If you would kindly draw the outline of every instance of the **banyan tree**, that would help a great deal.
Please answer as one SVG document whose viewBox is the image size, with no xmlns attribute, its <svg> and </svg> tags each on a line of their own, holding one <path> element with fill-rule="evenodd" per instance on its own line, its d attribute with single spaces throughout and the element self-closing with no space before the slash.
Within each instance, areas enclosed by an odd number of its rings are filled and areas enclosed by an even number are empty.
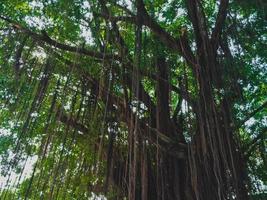
<svg viewBox="0 0 267 200">
<path fill-rule="evenodd" d="M 266 198 L 267 172 L 266 142 L 267 128 L 267 78 L 267 3 L 262 0 L 103 0 L 0 0 L 0 151 L 1 157 L 0 200 L 18 199 L 43 200 L 87 199 L 136 200 L 241 200 Z"/>
</svg>

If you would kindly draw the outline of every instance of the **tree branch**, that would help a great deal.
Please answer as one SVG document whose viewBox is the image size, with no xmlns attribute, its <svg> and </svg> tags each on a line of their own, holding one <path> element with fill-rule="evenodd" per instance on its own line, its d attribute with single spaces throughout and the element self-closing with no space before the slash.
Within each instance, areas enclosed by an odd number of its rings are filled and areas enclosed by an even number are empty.
<svg viewBox="0 0 267 200">
<path fill-rule="evenodd" d="M 172 36 L 167 32 L 154 20 L 148 14 L 144 4 L 143 0 L 137 0 L 137 4 L 141 12 L 144 25 L 145 25 L 150 28 L 167 47 L 178 52 L 180 55 L 184 57 L 188 64 L 189 64 L 192 68 L 194 72 L 194 68 L 193 68 L 196 64 L 197 63 L 195 57 L 192 52 L 188 42 L 187 34 L 183 34 L 178 38 L 177 39 Z"/>
<path fill-rule="evenodd" d="M 219 40 L 222 30 L 227 14 L 227 9 L 229 4 L 229 0 L 221 0 L 217 17 L 214 30 L 213 31 L 211 36 L 211 40 L 215 48 L 213 49 L 217 49 L 218 48 Z"/>
<path fill-rule="evenodd" d="M 192 23 L 196 37 L 196 41 L 197 43 L 198 49 L 203 48 L 205 45 L 206 47 L 206 41 L 208 41 L 208 33 L 206 24 L 206 20 L 202 7 L 201 2 L 198 0 L 187 0 L 188 13 Z"/>
<path fill-rule="evenodd" d="M 182 56 L 186 59 L 190 66 L 192 66 L 196 65 L 196 61 L 189 44 L 186 35 L 182 35 L 177 39 L 172 36 L 167 32 L 154 20 L 148 14 L 144 4 L 142 0 L 138 0 L 138 2 L 137 2 L 141 15 L 141 20 L 142 24 L 148 27 L 161 41 L 163 43 L 170 49 L 178 52 Z M 100 14 L 96 14 L 106 19 L 107 20 L 114 22 L 121 21 L 129 22 L 134 24 L 138 24 L 137 21 L 137 16 L 132 13 L 131 14 L 130 16 L 115 16 L 117 17 L 112 16 L 105 11 Z"/>
<path fill-rule="evenodd" d="M 136 90 L 136 88 L 140 88 L 138 89 L 138 93 L 137 95 L 134 91 L 133 93 L 137 99 L 144 103 L 148 109 L 150 113 L 152 119 L 155 118 L 156 107 L 151 99 L 149 95 L 145 90 L 140 80 L 136 83 L 133 83 L 133 80 L 136 78 L 134 73 L 128 74 L 130 73 L 125 73 L 124 75 L 125 81 L 127 85 L 130 90 Z M 127 69 L 130 69 L 132 73 L 133 71 L 138 68 L 132 64 L 133 62 L 131 58 L 129 56 L 129 51 L 122 36 L 121 35 L 118 27 L 115 21 L 114 23 L 113 21 L 112 26 L 111 33 L 113 34 L 113 38 L 112 38 L 115 45 L 117 45 L 120 50 L 121 54 L 120 57 L 125 58 L 124 61 L 126 61 L 123 66 Z M 101 0 L 99 0 L 103 13 L 107 13 L 107 16 L 111 16 L 111 15 L 105 3 L 105 1 Z M 138 72 L 139 74 L 139 69 Z"/>
<path fill-rule="evenodd" d="M 44 34 L 38 34 L 24 27 L 18 23 L 8 18 L 1 16 L 0 15 L 0 19 L 1 19 L 13 25 L 14 28 L 26 34 L 36 40 L 39 41 L 46 43 L 55 47 L 56 48 L 67 51 L 71 52 L 88 56 L 98 59 L 111 59 L 120 60 L 121 58 L 117 55 L 106 54 L 94 51 L 91 51 L 84 48 L 76 47 L 60 43 L 52 39 L 44 32 L 42 33 Z"/>
<path fill-rule="evenodd" d="M 83 48 L 80 48 L 67 45 L 60 43 L 52 39 L 48 36 L 44 34 L 38 34 L 33 32 L 26 28 L 22 26 L 16 22 L 8 18 L 1 16 L 0 15 L 0 19 L 1 19 L 13 25 L 14 28 L 21 31 L 34 39 L 48 44 L 53 46 L 59 49 L 80 54 L 81 54 L 95 58 L 99 60 L 100 59 L 115 59 L 119 61 L 123 60 L 122 59 L 120 56 L 116 55 L 104 54 L 99 52 L 87 50 Z M 172 90 L 180 94 L 182 94 L 182 92 L 176 87 L 172 85 L 170 86 Z M 155 81 L 156 80 L 156 76 L 154 75 L 152 75 L 152 77 Z M 185 95 L 182 95 L 184 98 L 188 100 Z M 125 65 L 129 65 L 130 64 L 129 62 Z M 143 94 L 145 93 L 143 92 L 142 92 Z"/>
<path fill-rule="evenodd" d="M 145 25 L 151 29 L 160 39 L 163 43 L 171 49 L 176 50 L 181 53 L 182 51 L 182 49 L 180 45 L 179 40 L 177 40 L 168 33 L 155 21 L 148 15 L 150 14 L 148 14 L 143 1 L 141 0 L 137 0 L 137 6 L 140 11 L 142 18 L 144 26 Z"/>
</svg>

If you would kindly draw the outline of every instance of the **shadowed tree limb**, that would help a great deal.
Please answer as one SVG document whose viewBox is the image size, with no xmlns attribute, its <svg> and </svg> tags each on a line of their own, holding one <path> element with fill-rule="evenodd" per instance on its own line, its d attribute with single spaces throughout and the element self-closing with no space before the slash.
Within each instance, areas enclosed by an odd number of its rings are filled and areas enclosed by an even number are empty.
<svg viewBox="0 0 267 200">
<path fill-rule="evenodd" d="M 141 23 L 149 28 L 161 41 L 163 43 L 170 49 L 174 51 L 176 51 L 182 56 L 183 56 L 191 67 L 196 65 L 196 61 L 192 51 L 189 45 L 187 36 L 182 34 L 179 38 L 175 38 L 172 36 L 167 32 L 153 19 L 148 14 L 143 1 L 142 0 L 138 0 L 137 3 L 137 7 L 138 5 L 141 15 Z M 103 12 L 101 13 L 96 15 L 104 18 L 112 22 L 123 21 L 135 24 L 138 24 L 137 20 L 137 16 L 132 13 L 128 16 L 112 16 L 108 13 L 110 12 Z"/>
<path fill-rule="evenodd" d="M 202 47 L 208 40 L 208 34 L 206 22 L 206 18 L 204 13 L 203 10 L 201 2 L 197 0 L 187 0 L 187 7 L 189 16 L 193 26 L 196 37 L 196 41 L 197 43 L 198 49 L 202 48 Z"/>
<path fill-rule="evenodd" d="M 104 54 L 99 52 L 87 50 L 83 48 L 80 48 L 67 45 L 60 43 L 52 39 L 47 35 L 43 34 L 38 34 L 33 32 L 14 21 L 5 17 L 0 16 L 0 19 L 2 19 L 13 25 L 15 29 L 19 30 L 36 40 L 41 41 L 48 44 L 53 46 L 62 50 L 66 50 L 67 51 L 85 55 L 88 56 L 98 59 L 116 59 L 120 61 L 121 59 L 122 58 L 117 55 Z M 173 91 L 177 92 L 182 93 L 180 89 L 175 86 L 172 85 L 171 87 Z M 184 95 L 182 95 L 184 98 L 188 100 L 188 98 Z M 130 64 L 129 62 L 126 64 Z M 154 74 L 154 78 L 156 78 L 155 76 Z M 140 92 L 143 93 L 145 92 Z"/>
<path fill-rule="evenodd" d="M 53 46 L 59 49 L 65 50 L 71 52 L 88 56 L 98 59 L 111 59 L 120 60 L 121 58 L 117 55 L 113 55 L 101 53 L 96 51 L 92 51 L 84 48 L 76 47 L 60 43 L 55 40 L 51 39 L 44 31 L 42 34 L 38 34 L 24 27 L 18 23 L 8 18 L 1 16 L 0 15 L 0 19 L 1 19 L 13 25 L 14 29 L 18 30 L 26 34 L 34 39 L 38 41 L 41 41 L 48 44 Z"/>
<path fill-rule="evenodd" d="M 134 66 L 132 61 L 128 54 L 129 51 L 127 46 L 125 44 L 124 40 L 119 31 L 119 29 L 116 23 L 118 18 L 112 16 L 107 7 L 104 1 L 100 0 L 99 2 L 100 2 L 102 8 L 102 12 L 101 16 L 108 21 L 112 22 L 112 28 L 111 30 L 115 37 L 113 40 L 120 50 L 121 54 L 122 53 L 121 57 L 126 57 L 126 66 L 128 65 L 127 69 L 129 69 L 133 70 L 137 66 Z M 141 75 L 150 77 L 151 78 L 156 81 L 158 78 L 162 81 L 168 84 L 170 89 L 174 91 L 180 95 L 193 107 L 195 107 L 195 103 L 192 99 L 186 92 L 171 84 L 169 84 L 169 81 L 164 79 L 165 78 L 159 77 L 157 77 L 157 75 L 145 72 L 140 69 L 140 71 Z M 184 54 L 188 62 L 192 65 L 194 58 L 194 57 L 188 44 L 187 38 L 186 34 L 179 39 L 182 45 L 182 51 L 184 51 Z M 144 11 L 149 19 L 152 20 L 145 9 L 144 5 L 141 0 L 141 4 L 139 8 L 140 9 L 142 20 L 144 16 Z M 129 20 L 133 23 L 137 24 L 137 16 L 131 17 L 126 16 L 122 18 Z M 147 25 L 150 29 L 150 23 L 146 24 L 145 22 L 144 25 Z M 149 95 L 145 95 L 145 94 L 146 93 L 142 92 L 147 98 L 148 99 Z M 141 88 L 142 91 L 144 91 L 142 84 L 140 83 L 142 87 Z M 126 79 L 131 79 L 128 75 Z M 129 85 L 130 83 L 131 85 L 131 81 L 127 81 Z M 158 27 L 163 30 L 158 24 L 157 25 Z M 147 100 L 151 103 L 153 102 L 149 100 Z M 173 41 L 169 42 L 173 44 Z M 173 40 L 176 40 L 176 39 L 173 38 Z M 144 22 L 143 19 L 142 22 Z M 168 34 L 167 31 L 166 34 Z M 150 104 L 145 104 L 148 105 Z"/>
<path fill-rule="evenodd" d="M 133 90 L 134 91 L 138 88 L 137 92 L 133 92 L 133 93 L 137 98 L 139 100 L 143 102 L 149 110 L 151 118 L 152 119 L 154 120 L 156 112 L 156 107 L 150 96 L 145 90 L 140 80 L 138 80 L 138 82 L 134 84 L 133 82 L 136 78 L 136 74 L 132 72 L 136 71 L 139 75 L 140 75 L 139 69 L 138 71 L 135 70 L 137 70 L 137 66 L 134 65 L 132 60 L 130 57 L 128 47 L 127 47 L 123 38 L 120 33 L 119 29 L 116 23 L 114 22 L 113 21 L 111 31 L 110 29 L 111 35 L 113 32 L 112 42 L 116 45 L 117 45 L 121 54 L 120 56 L 124 58 L 125 64 L 123 64 L 124 69 L 130 69 L 130 73 L 125 71 L 124 78 L 129 90 Z M 106 5 L 105 1 L 101 0 L 99 0 L 99 2 L 101 6 L 103 12 L 107 13 L 108 16 L 110 16 L 110 13 Z"/>
<path fill-rule="evenodd" d="M 176 140 L 172 138 L 167 136 L 159 131 L 155 128 L 150 126 L 147 119 L 143 119 L 138 122 L 143 130 L 144 136 L 148 138 L 153 144 L 157 144 L 157 140 L 158 138 L 161 147 L 164 151 L 168 152 L 175 157 L 184 158 L 186 150 L 186 144 L 180 143 Z M 91 75 L 84 71 L 80 71 L 82 67 L 77 67 L 78 65 L 73 63 L 57 54 L 55 54 L 58 58 L 60 60 L 70 67 L 76 66 L 78 72 L 82 73 L 87 80 L 92 84 L 98 85 L 98 87 L 102 87 L 103 92 L 99 99 L 105 101 L 108 94 L 109 96 L 109 100 L 112 105 L 116 105 L 120 111 L 121 115 L 118 116 L 120 120 L 127 124 L 131 118 L 129 113 L 131 113 L 130 107 L 125 105 L 123 99 L 115 95 L 116 94 L 109 93 L 108 89 L 101 86 L 99 82 L 91 76 Z M 67 123 L 74 128 L 84 133 L 88 133 L 88 128 L 74 119 L 69 117 L 62 108 L 58 108 L 57 115 L 59 120 L 63 123 Z M 145 135 L 149 133 L 153 133 L 150 135 Z M 135 115 L 134 113 L 131 115 Z"/>
<path fill-rule="evenodd" d="M 146 10 L 144 2 L 141 0 L 137 0 L 137 6 L 140 11 L 141 17 L 142 15 L 142 20 L 143 24 L 150 28 L 160 39 L 160 40 L 170 48 L 179 52 L 182 53 L 182 48 L 180 43 L 179 42 L 179 38 L 178 40 L 173 37 L 168 33 L 154 20 L 150 17 Z M 136 21 L 135 23 L 137 23 Z"/>
<path fill-rule="evenodd" d="M 219 10 L 217 16 L 217 17 L 215 25 L 215 29 L 214 27 L 211 37 L 211 42 L 213 43 L 215 51 L 218 47 L 219 41 L 220 36 L 222 32 L 223 27 L 227 14 L 227 9 L 229 4 L 229 0 L 221 0 L 221 2 L 219 6 Z"/>
<path fill-rule="evenodd" d="M 149 140 L 155 145 L 159 145 L 161 149 L 162 149 L 171 155 L 180 158 L 184 158 L 186 153 L 187 146 L 185 144 L 177 142 L 177 141 L 167 136 L 156 129 L 146 124 L 145 120 L 139 120 L 140 128 L 144 131 L 141 131 L 145 134 L 141 137 L 144 137 Z M 89 128 L 88 128 L 77 120 L 69 115 L 60 107 L 59 106 L 56 110 L 56 115 L 58 120 L 64 124 L 66 124 L 86 135 L 91 133 L 89 133 Z M 121 120 L 125 123 L 129 123 L 130 117 L 128 116 L 120 116 Z M 112 99 L 111 103 L 116 104 L 117 102 L 113 100 Z M 147 135 L 148 133 L 152 133 L 152 135 Z M 125 112 L 120 112 L 123 113 L 127 113 Z M 120 106 L 122 106 L 121 103 Z"/>
</svg>

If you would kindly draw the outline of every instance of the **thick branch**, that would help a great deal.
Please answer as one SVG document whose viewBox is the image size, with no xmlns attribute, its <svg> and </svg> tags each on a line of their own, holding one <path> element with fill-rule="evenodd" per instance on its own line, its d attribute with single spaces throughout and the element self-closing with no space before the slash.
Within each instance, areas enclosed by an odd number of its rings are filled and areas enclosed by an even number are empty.
<svg viewBox="0 0 267 200">
<path fill-rule="evenodd" d="M 155 128 L 150 126 L 148 121 L 145 119 L 139 120 L 138 118 L 140 126 L 143 130 L 144 135 L 143 136 L 150 140 L 153 144 L 160 145 L 160 149 L 161 148 L 169 154 L 176 157 L 180 158 L 184 158 L 186 150 L 186 145 L 175 140 L 167 136 L 159 131 Z M 103 92 L 99 99 L 106 101 L 108 94 L 110 103 L 117 106 L 120 114 L 117 119 L 127 124 L 128 124 L 130 119 L 136 119 L 136 117 L 131 118 L 131 115 L 135 116 L 130 107 L 126 105 L 122 98 L 119 97 L 114 94 L 110 93 L 107 88 L 102 88 Z M 89 129 L 75 119 L 68 116 L 62 109 L 58 109 L 58 113 L 57 116 L 59 120 L 63 123 L 67 124 L 81 132 L 85 134 L 89 134 Z M 82 73 L 87 80 L 92 84 L 97 85 L 100 87 L 104 87 L 98 84 L 100 83 L 92 77 L 88 73 L 84 71 L 79 71 L 82 69 L 76 62 L 75 64 L 68 60 L 63 58 L 55 53 L 59 59 L 63 61 L 67 66 L 71 67 L 76 67 L 79 73 Z M 145 96 L 141 90 L 139 95 Z"/>
<path fill-rule="evenodd" d="M 116 59 L 120 61 L 121 61 L 121 57 L 120 57 L 116 55 L 104 54 L 99 52 L 91 51 L 87 50 L 87 49 L 75 47 L 63 44 L 56 41 L 44 34 L 38 34 L 33 32 L 26 28 L 22 26 L 16 22 L 8 18 L 0 16 L 0 19 L 2 19 L 13 25 L 15 29 L 17 29 L 25 33 L 29 36 L 39 41 L 44 42 L 62 50 L 64 50 L 89 56 L 98 59 Z M 171 89 L 176 92 L 180 94 L 182 94 L 182 92 L 176 87 L 172 85 L 171 84 Z M 156 76 L 154 75 L 152 75 L 152 77 L 155 81 L 156 80 Z M 186 99 L 187 99 L 185 95 L 181 95 Z M 144 95 L 144 92 L 140 92 L 143 93 Z M 129 65 L 129 63 L 126 64 Z"/>
<path fill-rule="evenodd" d="M 213 49 L 217 49 L 218 47 L 219 39 L 222 31 L 223 25 L 225 21 L 227 14 L 227 9 L 229 4 L 229 0 L 221 0 L 217 17 L 215 27 L 212 33 L 211 40 L 215 48 Z"/>
<path fill-rule="evenodd" d="M 165 45 L 174 50 L 179 50 L 177 51 L 182 52 L 182 49 L 179 42 L 168 33 L 157 23 L 148 15 L 150 14 L 148 14 L 143 1 L 141 0 L 137 0 L 137 4 L 138 8 L 140 11 L 144 25 L 148 26 L 161 40 Z"/>
<path fill-rule="evenodd" d="M 188 42 L 188 38 L 183 35 L 177 39 L 172 36 L 167 32 L 153 19 L 148 14 L 144 4 L 142 0 L 138 0 L 138 2 L 137 3 L 141 14 L 141 18 L 142 24 L 148 27 L 161 41 L 163 43 L 170 49 L 178 52 L 182 56 L 186 59 L 190 66 L 194 66 L 196 63 L 195 58 L 192 52 Z M 115 17 L 110 15 L 111 14 L 106 14 L 109 13 L 105 11 L 100 14 L 97 15 L 100 16 L 106 19 L 107 20 L 114 22 L 121 21 L 129 22 L 134 24 L 138 24 L 137 20 L 137 16 L 133 15 L 133 13 L 132 12 L 130 16 L 119 16 Z"/>
<path fill-rule="evenodd" d="M 207 48 L 205 49 L 209 48 L 205 46 L 208 44 L 204 44 L 208 41 L 208 33 L 207 29 L 205 16 L 202 7 L 201 2 L 197 0 L 187 0 L 188 13 L 191 21 L 193 25 L 194 30 L 196 37 L 196 41 L 198 49 L 199 50 L 202 48 Z"/>
<path fill-rule="evenodd" d="M 149 126 L 142 121 L 139 121 L 140 127 L 145 135 L 142 135 L 151 141 L 150 142 L 158 146 L 167 153 L 171 155 L 181 159 L 185 158 L 187 147 L 186 145 L 182 143 L 178 143 L 172 139 L 160 132 L 156 129 Z M 81 123 L 76 119 L 72 117 L 71 117 L 61 108 L 57 108 L 57 119 L 64 124 L 66 124 L 86 135 L 87 134 L 89 134 L 89 129 Z M 121 119 L 126 123 L 128 123 L 129 117 L 124 117 Z M 152 136 L 147 134 L 152 132 L 153 137 L 150 137 Z"/>
<path fill-rule="evenodd" d="M 18 23 L 8 18 L 1 16 L 0 15 L 0 19 L 4 20 L 9 23 L 13 25 L 14 28 L 26 34 L 36 40 L 39 41 L 46 43 L 55 47 L 59 49 L 71 52 L 88 56 L 98 59 L 111 59 L 120 60 L 120 57 L 117 55 L 104 54 L 99 52 L 89 50 L 84 48 L 76 47 L 60 43 L 50 38 L 45 32 L 42 34 L 38 34 L 24 27 Z"/>
<path fill-rule="evenodd" d="M 136 79 L 136 74 L 134 73 L 127 73 L 126 71 L 124 75 L 125 81 L 129 89 L 135 91 L 137 87 L 138 89 L 138 93 L 137 95 L 134 91 L 132 95 L 135 95 L 137 99 L 143 102 L 149 110 L 152 120 L 155 116 L 155 114 L 156 108 L 148 93 L 145 90 L 140 80 L 136 83 L 132 83 L 134 82 L 132 81 Z M 135 71 L 139 73 L 139 69 L 138 71 L 136 66 L 132 64 L 133 62 L 129 55 L 129 51 L 128 48 L 125 43 L 123 38 L 120 33 L 119 29 L 116 23 L 114 22 L 113 21 L 112 26 L 111 33 L 113 33 L 113 37 L 112 38 L 115 45 L 117 45 L 120 50 L 121 54 L 120 56 L 124 58 L 124 68 L 132 70 L 131 71 L 131 72 Z M 103 0 L 99 0 L 102 10 L 105 13 L 109 16 L 111 16 L 111 15 L 104 1 Z"/>
</svg>

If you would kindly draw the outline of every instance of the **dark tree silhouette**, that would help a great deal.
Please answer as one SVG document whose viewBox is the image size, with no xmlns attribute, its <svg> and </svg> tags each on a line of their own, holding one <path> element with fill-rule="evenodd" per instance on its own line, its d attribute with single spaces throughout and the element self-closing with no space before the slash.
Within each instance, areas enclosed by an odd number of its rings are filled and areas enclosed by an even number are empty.
<svg viewBox="0 0 267 200">
<path fill-rule="evenodd" d="M 7 134 L 0 138 L 3 144 L 2 159 L 3 172 L 7 179 L 2 187 L 1 199 L 86 199 L 93 195 L 103 195 L 106 199 L 179 200 L 217 200 L 229 199 L 246 200 L 256 196 L 266 182 L 266 109 L 266 15 L 265 10 L 266 4 L 260 1 L 231 1 L 227 0 L 213 1 L 188 0 L 182 1 L 116 1 L 94 0 L 88 1 L 61 0 L 57 1 L 9 1 L 0 6 L 1 12 L 1 55 L 1 108 L 2 130 L 10 130 L 13 134 Z M 24 177 L 25 168 L 30 158 L 34 158 L 31 175 Z M 17 167 L 18 179 L 12 181 L 12 173 Z"/>
</svg>

